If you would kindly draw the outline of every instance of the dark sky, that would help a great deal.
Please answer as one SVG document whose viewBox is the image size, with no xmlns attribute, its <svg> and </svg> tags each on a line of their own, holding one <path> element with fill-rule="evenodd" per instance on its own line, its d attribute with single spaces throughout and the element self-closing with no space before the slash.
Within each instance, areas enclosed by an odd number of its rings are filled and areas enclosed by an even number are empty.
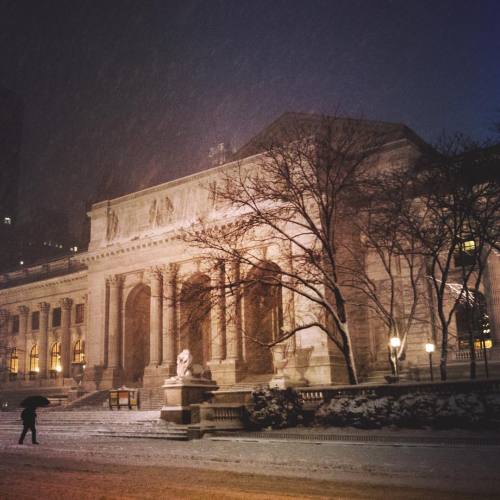
<svg viewBox="0 0 500 500">
<path fill-rule="evenodd" d="M 113 172 L 117 190 L 133 190 L 203 169 L 208 148 L 225 139 L 237 147 L 285 111 L 334 112 L 339 106 L 343 113 L 406 123 L 426 140 L 433 142 L 443 129 L 485 137 L 500 105 L 500 2 L 483 0 L 416 1 L 384 0 L 225 1 L 111 0 L 0 0 L 0 83 L 19 94 L 25 105 L 21 195 L 24 209 L 41 205 L 69 210 L 76 226 L 83 217 L 84 202 L 96 195 L 104 173 Z"/>
</svg>

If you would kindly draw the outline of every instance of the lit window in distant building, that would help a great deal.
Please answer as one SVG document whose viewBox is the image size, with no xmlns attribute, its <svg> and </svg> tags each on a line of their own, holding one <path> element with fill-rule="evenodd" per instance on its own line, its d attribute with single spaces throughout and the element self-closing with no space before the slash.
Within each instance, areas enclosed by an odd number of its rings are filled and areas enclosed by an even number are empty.
<svg viewBox="0 0 500 500">
<path fill-rule="evenodd" d="M 84 343 L 82 340 L 77 340 L 75 343 L 73 353 L 73 363 L 79 363 L 81 364 L 85 362 Z"/>
<path fill-rule="evenodd" d="M 30 353 L 30 373 L 38 373 L 39 371 L 39 353 L 38 346 L 34 345 L 31 350 Z"/>
<path fill-rule="evenodd" d="M 18 334 L 19 332 L 19 315 L 13 315 L 12 320 L 12 333 L 14 334 Z"/>
<path fill-rule="evenodd" d="M 11 217 L 4 217 L 3 222 L 3 223 L 7 225 L 11 225 L 12 224 L 12 220 Z"/>
<path fill-rule="evenodd" d="M 51 377 L 57 376 L 57 373 L 61 372 L 62 368 L 61 363 L 61 342 L 57 342 L 52 345 L 50 352 L 50 367 Z"/>
<path fill-rule="evenodd" d="M 52 312 L 52 327 L 57 327 L 61 326 L 61 309 L 59 306 L 58 308 L 54 308 Z"/>
<path fill-rule="evenodd" d="M 80 324 L 84 322 L 84 313 L 85 309 L 84 308 L 84 304 L 76 304 L 76 308 L 75 309 L 76 313 L 75 318 L 75 322 L 78 324 Z"/>
<path fill-rule="evenodd" d="M 489 318 L 487 312 L 485 296 L 481 293 L 476 291 L 471 291 L 472 298 L 469 305 L 462 303 L 458 304 L 455 314 L 459 349 L 463 350 L 470 349 L 471 334 L 475 349 L 482 349 L 484 342 L 484 346 L 487 350 L 492 347 L 491 332 Z"/>
<path fill-rule="evenodd" d="M 39 321 L 40 315 L 39 311 L 33 311 L 31 317 L 31 330 L 34 331 L 40 330 L 39 329 Z"/>
</svg>

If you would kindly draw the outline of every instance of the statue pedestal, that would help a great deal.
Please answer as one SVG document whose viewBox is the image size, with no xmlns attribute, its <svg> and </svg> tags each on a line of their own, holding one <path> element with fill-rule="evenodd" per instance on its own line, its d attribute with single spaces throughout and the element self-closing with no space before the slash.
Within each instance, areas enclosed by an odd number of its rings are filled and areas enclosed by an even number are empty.
<svg viewBox="0 0 500 500">
<path fill-rule="evenodd" d="M 187 424 L 191 423 L 191 412 L 190 405 L 204 402 L 207 398 L 207 392 L 219 389 L 214 381 L 200 378 L 190 377 L 172 377 L 165 380 L 163 386 L 165 403 L 161 410 L 161 418 L 166 421 L 181 424 Z"/>
<path fill-rule="evenodd" d="M 282 390 L 286 389 L 291 386 L 290 380 L 289 377 L 283 374 L 275 374 L 271 379 L 269 382 L 269 387 L 274 388 L 282 389 Z"/>
</svg>

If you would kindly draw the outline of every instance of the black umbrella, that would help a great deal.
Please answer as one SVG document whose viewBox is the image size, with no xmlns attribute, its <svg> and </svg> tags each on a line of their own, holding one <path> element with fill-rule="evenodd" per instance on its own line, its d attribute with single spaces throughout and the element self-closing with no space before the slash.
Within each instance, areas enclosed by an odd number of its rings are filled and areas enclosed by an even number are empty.
<svg viewBox="0 0 500 500">
<path fill-rule="evenodd" d="M 46 397 L 38 395 L 32 395 L 34 396 L 29 396 L 24 399 L 20 404 L 21 407 L 26 407 L 24 408 L 31 407 L 35 408 L 38 407 L 43 407 L 47 406 L 51 403 L 50 402 Z"/>
</svg>

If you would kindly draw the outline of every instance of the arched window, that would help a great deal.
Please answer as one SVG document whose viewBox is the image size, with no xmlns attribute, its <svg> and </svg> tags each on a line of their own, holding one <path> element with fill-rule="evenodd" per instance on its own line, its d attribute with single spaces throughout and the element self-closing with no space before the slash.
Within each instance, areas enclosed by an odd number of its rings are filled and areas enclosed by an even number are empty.
<svg viewBox="0 0 500 500">
<path fill-rule="evenodd" d="M 39 371 L 39 353 L 38 346 L 34 345 L 31 350 L 30 353 L 30 363 L 29 365 L 30 369 L 30 373 L 38 373 Z"/>
<path fill-rule="evenodd" d="M 84 341 L 80 340 L 77 340 L 74 345 L 73 356 L 73 363 L 76 363 L 81 364 L 85 363 Z"/>
<path fill-rule="evenodd" d="M 481 349 L 484 341 L 484 348 L 491 348 L 492 346 L 490 323 L 488 317 L 485 297 L 481 292 L 475 291 L 469 291 L 469 300 L 464 300 L 458 304 L 455 313 L 458 343 L 460 349 L 464 350 L 470 348 L 469 344 L 471 336 L 477 350 Z"/>
<path fill-rule="evenodd" d="M 56 374 L 62 370 L 61 363 L 61 342 L 57 342 L 52 345 L 50 352 L 50 371 L 53 378 Z"/>
<path fill-rule="evenodd" d="M 19 361 L 16 348 L 13 348 L 11 352 L 9 363 L 9 374 L 11 379 L 15 379 L 16 378 L 18 373 Z"/>
</svg>

